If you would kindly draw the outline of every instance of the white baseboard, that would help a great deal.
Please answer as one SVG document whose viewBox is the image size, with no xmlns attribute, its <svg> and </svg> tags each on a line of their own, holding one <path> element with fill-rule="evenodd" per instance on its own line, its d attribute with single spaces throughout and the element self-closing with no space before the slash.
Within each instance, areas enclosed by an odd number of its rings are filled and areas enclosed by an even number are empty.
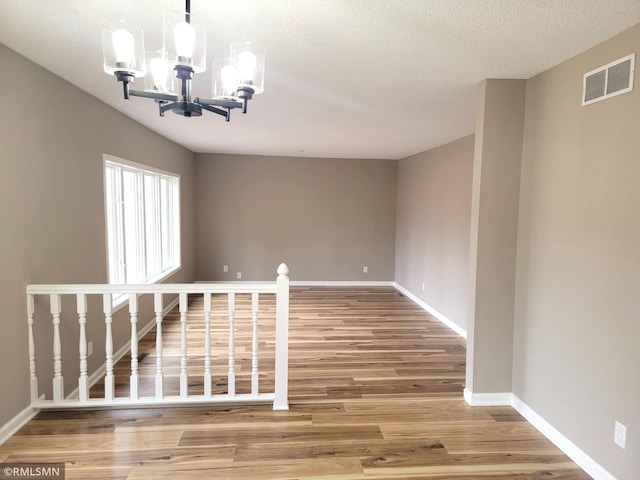
<svg viewBox="0 0 640 480">
<path fill-rule="evenodd" d="M 468 388 L 464 388 L 464 400 L 471 406 L 512 406 L 512 393 L 473 393 Z"/>
<path fill-rule="evenodd" d="M 412 293 L 401 285 L 394 281 L 392 285 L 415 303 L 459 335 L 465 339 L 467 339 L 467 331 L 463 329 L 452 321 Z"/>
<path fill-rule="evenodd" d="M 199 280 L 192 283 L 197 284 L 206 284 L 225 285 L 229 284 L 230 285 L 243 285 L 248 284 L 248 285 L 252 284 L 261 285 L 271 283 L 275 284 L 275 280 L 269 281 L 247 280 L 220 281 L 211 281 Z"/>
<path fill-rule="evenodd" d="M 290 284 L 292 286 L 314 286 L 337 287 L 352 287 L 387 286 L 392 287 L 396 284 L 392 281 L 291 281 Z"/>
<path fill-rule="evenodd" d="M 290 281 L 290 286 L 303 287 L 311 286 L 330 287 L 357 287 L 380 286 L 385 286 L 394 287 L 396 282 L 390 281 L 310 281 L 300 280 L 302 281 Z M 237 281 L 197 281 L 194 283 L 217 284 L 259 284 L 270 283 L 263 281 L 246 281 L 241 280 Z"/>
<path fill-rule="evenodd" d="M 0 446 L 3 444 L 39 413 L 38 409 L 28 406 L 4 425 L 0 427 Z M 40 396 L 40 400 L 44 399 L 44 395 Z"/>
<path fill-rule="evenodd" d="M 549 423 L 515 395 L 512 395 L 512 406 L 517 411 L 530 423 L 561 450 L 578 465 L 596 480 L 617 480 L 614 476 L 581 449 Z"/>
<path fill-rule="evenodd" d="M 106 372 L 106 361 L 91 374 L 88 379 L 89 388 L 90 388 L 105 376 Z M 114 353 L 113 360 L 114 365 L 131 350 L 131 342 L 130 340 Z M 154 317 L 137 332 L 137 339 L 139 341 L 150 331 L 156 326 L 155 317 Z M 163 308 L 163 317 L 169 313 L 179 302 L 179 297 L 176 298 Z M 77 387 L 65 397 L 71 399 L 78 398 L 79 394 L 79 388 Z"/>
<path fill-rule="evenodd" d="M 501 406 L 510 405 L 549 440 L 554 444 L 565 454 L 586 472 L 596 480 L 617 480 L 614 476 L 548 422 L 520 399 L 515 395 L 511 393 L 474 393 L 465 388 L 464 393 L 464 397 L 468 404 L 472 406 Z"/>
</svg>

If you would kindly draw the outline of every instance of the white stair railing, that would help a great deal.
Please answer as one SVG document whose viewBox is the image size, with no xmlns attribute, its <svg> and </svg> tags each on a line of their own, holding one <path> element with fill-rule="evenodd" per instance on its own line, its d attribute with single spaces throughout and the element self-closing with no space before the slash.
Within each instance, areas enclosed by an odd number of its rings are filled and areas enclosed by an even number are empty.
<svg viewBox="0 0 640 480">
<path fill-rule="evenodd" d="M 29 367 L 32 406 L 39 408 L 180 404 L 223 402 L 273 402 L 274 410 L 288 410 L 288 362 L 289 272 L 285 263 L 278 267 L 276 283 L 224 284 L 185 284 L 103 285 L 90 284 L 80 285 L 27 285 L 27 307 Z M 260 294 L 275 294 L 275 391 L 261 392 L 259 386 L 258 340 L 260 329 Z M 227 393 L 213 395 L 212 390 L 212 295 L 227 295 L 228 332 Z M 123 355 L 114 354 L 114 318 L 113 297 L 122 294 L 127 295 L 130 330 L 130 350 L 131 361 L 128 396 L 116 396 L 114 365 Z M 166 351 L 163 333 L 163 299 L 165 295 L 177 296 L 180 327 L 179 395 L 167 395 L 165 389 L 167 376 L 163 359 Z M 203 299 L 204 329 L 203 354 L 204 358 L 203 395 L 189 395 L 189 367 L 202 368 L 202 364 L 190 366 L 188 353 L 189 295 L 201 295 Z M 153 316 L 149 322 L 149 330 L 155 326 L 155 338 L 154 395 L 148 396 L 141 395 L 141 389 L 138 340 L 142 330 L 138 328 L 140 297 L 152 296 Z M 75 316 L 78 322 L 79 338 L 77 357 L 79 373 L 77 390 L 65 397 L 62 350 L 63 341 L 61 323 L 69 321 L 62 311 L 64 296 L 75 296 Z M 250 366 L 250 393 L 237 394 L 236 389 L 236 341 L 238 325 L 236 307 L 237 295 L 250 295 L 250 317 L 249 326 L 251 338 L 248 362 Z M 37 327 L 47 319 L 38 318 L 41 296 L 48 296 L 50 317 L 53 327 L 51 370 L 52 374 L 52 399 L 40 398 L 36 362 L 36 347 L 39 333 L 49 329 Z M 105 342 L 105 364 L 91 375 L 88 369 L 89 352 L 87 338 L 90 323 L 98 316 L 102 318 Z M 90 386 L 98 380 L 104 381 L 104 397 L 90 399 Z M 92 296 L 100 296 L 102 308 L 98 315 L 88 310 L 89 300 Z M 45 361 L 38 355 L 38 361 Z"/>
</svg>

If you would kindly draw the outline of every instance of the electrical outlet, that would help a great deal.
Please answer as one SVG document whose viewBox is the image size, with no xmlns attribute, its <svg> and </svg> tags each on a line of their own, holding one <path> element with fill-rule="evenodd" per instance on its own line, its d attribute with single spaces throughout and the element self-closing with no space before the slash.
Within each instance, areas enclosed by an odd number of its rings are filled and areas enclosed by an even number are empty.
<svg viewBox="0 0 640 480">
<path fill-rule="evenodd" d="M 368 266 L 363 266 L 363 273 L 368 273 Z"/>
<path fill-rule="evenodd" d="M 237 272 L 237 278 L 239 281 L 242 277 L 242 273 L 241 272 Z"/>
<path fill-rule="evenodd" d="M 229 269 L 228 265 L 224 265 L 223 267 L 223 271 L 224 273 L 228 273 Z"/>
<path fill-rule="evenodd" d="M 617 421 L 615 421 L 614 434 L 614 443 L 624 449 L 626 444 L 626 426 L 625 426 Z"/>
<path fill-rule="evenodd" d="M 92 356 L 93 352 L 93 341 L 89 341 L 88 343 L 87 350 L 87 356 Z"/>
</svg>

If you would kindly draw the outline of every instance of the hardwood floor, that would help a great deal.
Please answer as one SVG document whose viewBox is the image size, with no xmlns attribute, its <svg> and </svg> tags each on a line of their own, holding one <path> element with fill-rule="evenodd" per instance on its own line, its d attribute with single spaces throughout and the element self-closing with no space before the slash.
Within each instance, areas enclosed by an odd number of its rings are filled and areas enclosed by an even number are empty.
<svg viewBox="0 0 640 480">
<path fill-rule="evenodd" d="M 41 413 L 0 448 L 0 462 L 66 462 L 66 479 L 306 479 L 332 479 L 581 480 L 590 478 L 510 407 L 469 407 L 462 398 L 465 370 L 465 341 L 391 288 L 293 288 L 291 292 L 290 356 L 290 412 L 273 412 L 270 405 L 51 412 Z M 236 354 L 239 393 L 250 388 L 250 335 L 241 332 L 249 325 L 248 301 L 238 299 L 238 331 Z M 226 392 L 226 331 L 221 321 L 211 336 L 216 359 L 214 392 Z M 155 367 L 153 332 L 141 345 L 141 390 L 152 393 Z M 273 388 L 273 336 L 268 331 L 260 336 L 261 387 Z M 175 315 L 166 319 L 164 363 L 170 375 L 177 375 L 179 344 L 171 329 L 178 323 Z M 197 298 L 192 300 L 189 321 L 189 357 L 199 359 L 203 333 Z M 190 371 L 190 393 L 202 392 L 201 371 Z M 266 299 L 260 322 L 273 325 L 273 305 Z M 117 365 L 117 379 L 125 380 L 128 375 L 128 360 Z M 177 392 L 178 380 L 169 376 L 166 389 Z M 125 382 L 118 382 L 118 396 L 129 393 Z M 92 396 L 100 395 L 100 385 L 92 388 Z M 218 309 L 224 313 L 223 299 L 219 299 Z"/>
</svg>

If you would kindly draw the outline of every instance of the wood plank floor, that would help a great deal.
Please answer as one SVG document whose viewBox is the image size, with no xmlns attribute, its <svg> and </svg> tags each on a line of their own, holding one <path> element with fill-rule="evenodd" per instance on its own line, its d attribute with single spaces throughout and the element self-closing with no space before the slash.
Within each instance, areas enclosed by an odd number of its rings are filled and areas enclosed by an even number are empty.
<svg viewBox="0 0 640 480">
<path fill-rule="evenodd" d="M 77 412 L 43 412 L 0 448 L 0 462 L 66 462 L 66 479 L 202 479 L 332 479 L 581 480 L 590 478 L 510 407 L 469 407 L 462 398 L 465 370 L 465 341 L 391 288 L 293 288 L 291 294 L 290 365 L 290 412 L 273 412 L 270 405 L 81 411 Z M 249 325 L 248 300 L 238 299 L 238 393 L 250 389 L 250 335 L 242 333 Z M 176 314 L 165 319 L 167 390 L 176 394 L 179 353 Z M 214 371 L 216 393 L 226 391 L 226 331 L 222 320 L 211 336 L 217 364 Z M 189 361 L 201 358 L 202 326 L 201 299 L 191 301 L 189 321 Z M 261 387 L 273 388 L 273 337 L 268 328 L 260 334 Z M 141 390 L 152 393 L 155 368 L 154 335 L 141 343 Z M 127 395 L 128 360 L 117 366 L 118 395 Z M 190 394 L 202 393 L 201 369 L 191 369 Z M 260 323 L 273 326 L 273 302 L 266 298 Z M 92 396 L 101 395 L 101 385 L 92 388 Z M 223 299 L 216 308 L 224 313 Z"/>
</svg>

